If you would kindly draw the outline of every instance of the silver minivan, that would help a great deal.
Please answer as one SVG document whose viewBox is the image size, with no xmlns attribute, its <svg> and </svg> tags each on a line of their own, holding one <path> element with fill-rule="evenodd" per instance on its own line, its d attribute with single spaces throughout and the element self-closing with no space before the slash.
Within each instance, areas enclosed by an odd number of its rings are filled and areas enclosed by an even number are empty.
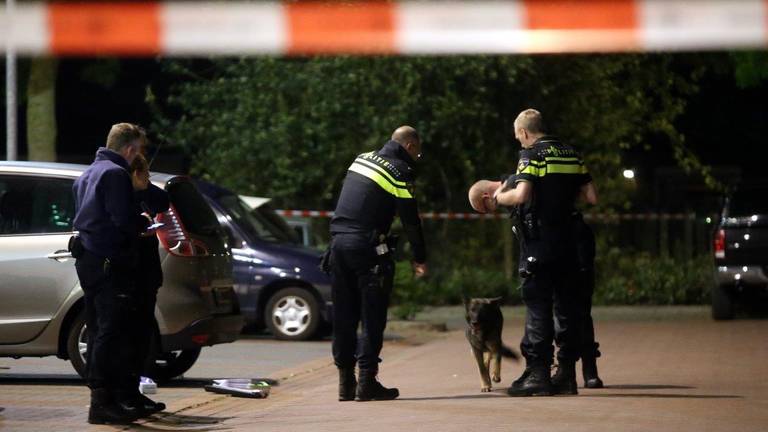
<svg viewBox="0 0 768 432">
<path fill-rule="evenodd" d="M 83 296 L 71 256 L 66 249 L 72 230 L 74 211 L 73 181 L 88 167 L 83 165 L 29 162 L 0 162 L 0 357 L 54 356 L 71 361 L 78 374 L 84 374 L 86 342 Z M 196 362 L 202 347 L 236 341 L 244 324 L 233 288 L 231 256 L 216 217 L 188 177 L 151 173 L 151 181 L 168 192 L 171 204 L 169 211 L 157 217 L 165 224 L 158 232 L 164 282 L 159 291 L 155 315 L 157 326 L 154 365 L 146 373 L 161 381 L 184 373 Z"/>
</svg>

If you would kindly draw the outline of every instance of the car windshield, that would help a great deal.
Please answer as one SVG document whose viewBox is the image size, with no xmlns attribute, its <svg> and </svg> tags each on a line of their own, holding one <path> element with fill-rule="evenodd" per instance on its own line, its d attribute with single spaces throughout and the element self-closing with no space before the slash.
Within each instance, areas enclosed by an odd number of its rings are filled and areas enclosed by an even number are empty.
<svg viewBox="0 0 768 432">
<path fill-rule="evenodd" d="M 729 202 L 728 215 L 732 217 L 739 217 L 755 215 L 768 215 L 768 188 L 747 188 L 738 190 L 732 195 Z"/>
<path fill-rule="evenodd" d="M 234 195 L 226 195 L 217 200 L 220 204 L 239 227 L 247 232 L 250 236 L 264 240 L 276 242 L 298 243 L 298 242 L 293 232 L 279 215 L 278 215 L 267 205 L 263 205 L 255 209 L 252 209 L 238 197 Z"/>
</svg>

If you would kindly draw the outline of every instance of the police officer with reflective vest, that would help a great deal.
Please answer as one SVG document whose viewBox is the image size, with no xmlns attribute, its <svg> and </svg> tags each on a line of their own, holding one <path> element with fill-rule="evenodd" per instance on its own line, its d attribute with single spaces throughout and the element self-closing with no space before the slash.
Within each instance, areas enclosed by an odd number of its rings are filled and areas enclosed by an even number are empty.
<svg viewBox="0 0 768 432">
<path fill-rule="evenodd" d="M 521 234 L 524 240 L 521 258 L 522 297 L 526 307 L 526 324 L 521 349 L 526 360 L 526 369 L 522 376 L 512 384 L 508 391 L 509 396 L 530 396 L 577 393 L 574 366 L 580 355 L 578 291 L 572 283 L 578 271 L 578 256 L 572 217 L 575 203 L 579 197 L 592 204 L 598 201 L 592 180 L 577 151 L 572 147 L 546 134 L 541 114 L 537 110 L 529 109 L 520 113 L 514 123 L 515 135 L 523 147 L 515 176 L 516 188 L 510 188 L 505 185 L 498 189 L 494 197 L 499 205 L 519 206 Z M 558 353 L 559 372 L 553 377 L 549 377 L 554 354 L 554 331 L 553 308 L 560 327 L 562 344 Z"/>
<path fill-rule="evenodd" d="M 398 389 L 385 387 L 376 380 L 394 274 L 392 252 L 396 241 L 388 234 L 395 215 L 399 215 L 413 252 L 413 270 L 416 277 L 423 276 L 427 272 L 425 243 L 413 188 L 415 163 L 421 157 L 421 142 L 417 131 L 407 125 L 396 129 L 390 140 L 379 150 L 359 155 L 349 167 L 330 226 L 332 237 L 328 263 L 331 272 L 334 309 L 333 330 L 333 357 L 339 372 L 339 401 L 391 400 L 399 396 Z M 355 380 L 355 364 L 359 369 L 358 381 Z M 362 333 L 358 339 L 357 330 L 361 322 Z"/>
</svg>

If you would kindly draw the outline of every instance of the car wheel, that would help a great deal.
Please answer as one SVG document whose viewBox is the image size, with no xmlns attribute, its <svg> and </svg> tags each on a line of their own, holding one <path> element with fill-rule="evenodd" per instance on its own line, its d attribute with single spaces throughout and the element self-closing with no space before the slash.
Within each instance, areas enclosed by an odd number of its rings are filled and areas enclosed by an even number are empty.
<svg viewBox="0 0 768 432">
<path fill-rule="evenodd" d="M 146 374 L 158 382 L 164 382 L 181 375 L 190 369 L 196 362 L 201 352 L 201 348 L 189 349 L 158 354 L 155 357 L 154 362 Z M 67 352 L 70 360 L 75 370 L 81 377 L 85 378 L 86 374 L 87 337 L 88 339 L 87 327 L 85 323 L 85 314 L 84 311 L 78 314 L 70 328 L 67 341 Z"/>
<path fill-rule="evenodd" d="M 282 340 L 306 340 L 314 336 L 320 324 L 320 312 L 317 300 L 312 293 L 305 289 L 292 287 L 279 290 L 268 300 L 265 312 L 266 325 L 276 338 Z"/>
<path fill-rule="evenodd" d="M 734 299 L 732 293 L 727 290 L 727 288 L 717 284 L 713 285 L 711 294 L 712 300 L 712 317 L 716 320 L 729 320 L 734 318 Z"/>
<path fill-rule="evenodd" d="M 158 383 L 164 383 L 187 372 L 196 362 L 199 357 L 201 352 L 201 348 L 188 349 L 163 353 L 158 354 L 154 360 L 154 364 L 146 374 Z"/>
<path fill-rule="evenodd" d="M 87 334 L 85 322 L 85 314 L 82 310 L 76 317 L 70 327 L 67 342 L 67 354 L 74 369 L 81 377 L 85 378 L 87 345 Z"/>
</svg>

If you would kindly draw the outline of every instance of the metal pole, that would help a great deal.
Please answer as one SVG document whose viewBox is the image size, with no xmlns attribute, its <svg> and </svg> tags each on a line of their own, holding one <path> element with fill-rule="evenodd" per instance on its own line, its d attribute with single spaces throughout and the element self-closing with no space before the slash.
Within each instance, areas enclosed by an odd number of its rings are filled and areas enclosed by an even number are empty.
<svg viewBox="0 0 768 432">
<path fill-rule="evenodd" d="M 17 160 L 17 107 L 16 68 L 15 37 L 13 27 L 13 17 L 15 9 L 15 0 L 6 0 L 6 18 L 7 22 L 6 47 L 6 118 L 7 140 L 7 160 L 12 161 Z"/>
</svg>

